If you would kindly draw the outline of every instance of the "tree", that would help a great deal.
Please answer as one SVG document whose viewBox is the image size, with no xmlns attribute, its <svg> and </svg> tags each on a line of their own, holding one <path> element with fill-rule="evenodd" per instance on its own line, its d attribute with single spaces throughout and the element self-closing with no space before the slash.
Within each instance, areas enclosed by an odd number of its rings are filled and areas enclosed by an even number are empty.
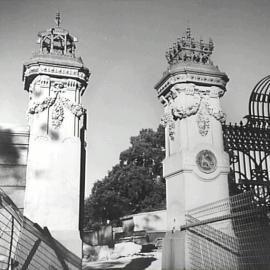
<svg viewBox="0 0 270 270">
<path fill-rule="evenodd" d="M 130 141 L 131 145 L 128 149 L 120 153 L 119 164 L 115 165 L 102 180 L 97 181 L 94 185 L 90 196 L 86 199 L 85 206 L 85 226 L 90 227 L 97 223 L 101 224 L 106 222 L 106 220 L 117 221 L 122 216 L 143 211 L 147 211 L 165 208 L 165 182 L 162 176 L 162 161 L 165 155 L 164 136 L 164 128 L 160 125 L 156 132 L 151 129 L 142 129 L 137 137 L 131 137 Z"/>
</svg>

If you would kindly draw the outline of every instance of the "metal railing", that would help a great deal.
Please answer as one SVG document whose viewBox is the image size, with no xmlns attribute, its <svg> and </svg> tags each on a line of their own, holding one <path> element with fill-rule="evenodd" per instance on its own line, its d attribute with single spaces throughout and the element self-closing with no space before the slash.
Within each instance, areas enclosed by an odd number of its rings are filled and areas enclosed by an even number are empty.
<svg viewBox="0 0 270 270">
<path fill-rule="evenodd" d="M 270 229 L 268 215 L 268 208 L 257 206 L 253 192 L 246 192 L 220 201 L 197 208 L 186 213 L 186 225 L 181 226 L 181 230 L 187 231 L 187 243 L 190 261 L 190 269 L 200 269 L 204 270 L 209 269 L 223 270 L 232 269 L 254 270 L 261 269 L 270 269 Z"/>
<path fill-rule="evenodd" d="M 0 189 L 0 270 L 46 270 L 51 269 L 76 270 L 81 269 L 81 259 L 72 253 L 53 238 L 47 228 L 42 228 L 25 217 L 21 213 L 7 195 Z"/>
</svg>

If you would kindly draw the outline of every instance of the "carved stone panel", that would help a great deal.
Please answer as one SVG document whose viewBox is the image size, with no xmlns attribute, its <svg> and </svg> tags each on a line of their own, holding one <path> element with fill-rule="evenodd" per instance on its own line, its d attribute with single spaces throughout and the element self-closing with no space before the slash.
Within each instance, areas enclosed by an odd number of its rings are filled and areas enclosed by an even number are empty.
<svg viewBox="0 0 270 270">
<path fill-rule="evenodd" d="M 217 161 L 216 157 L 213 152 L 212 152 L 209 150 L 202 150 L 197 154 L 196 159 L 196 163 L 200 171 L 207 174 L 211 173 L 215 171 L 217 167 Z"/>
</svg>

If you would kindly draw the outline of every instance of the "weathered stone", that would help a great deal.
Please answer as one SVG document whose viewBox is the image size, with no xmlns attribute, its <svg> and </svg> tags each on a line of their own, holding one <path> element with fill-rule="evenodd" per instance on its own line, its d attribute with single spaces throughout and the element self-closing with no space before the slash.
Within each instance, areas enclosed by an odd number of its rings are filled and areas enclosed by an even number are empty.
<svg viewBox="0 0 270 270">
<path fill-rule="evenodd" d="M 80 211 L 84 193 L 84 174 L 85 158 L 83 149 L 84 145 L 85 117 L 86 111 L 81 104 L 81 97 L 84 92 L 88 82 L 89 72 L 80 58 L 75 57 L 75 44 L 76 38 L 69 34 L 67 30 L 58 27 L 39 33 L 40 50 L 24 66 L 24 71 L 23 75 L 25 90 L 29 92 L 29 102 L 28 113 L 30 129 L 29 154 L 27 167 L 26 188 L 24 208 L 24 215 L 43 227 L 47 226 L 53 237 L 59 241 L 66 247 L 81 257 L 81 250 L 82 246 L 79 229 Z M 49 38 L 51 43 L 50 50 L 45 50 Z M 59 38 L 65 41 L 59 45 Z"/>
<path fill-rule="evenodd" d="M 167 231 L 179 232 L 179 236 L 175 234 L 165 236 L 163 269 L 174 270 L 189 269 L 186 241 L 184 233 L 179 231 L 181 226 L 186 224 L 186 213 L 191 209 L 229 197 L 229 193 L 227 176 L 229 172 L 229 164 L 228 155 L 224 152 L 221 122 L 225 122 L 225 115 L 221 109 L 220 100 L 226 90 L 226 84 L 229 80 L 226 74 L 219 71 L 218 67 L 214 66 L 210 58 L 213 50 L 213 43 L 203 44 L 191 38 L 189 29 L 185 38 L 179 44 L 179 48 L 171 51 L 168 57 L 169 68 L 155 87 L 164 108 L 164 115 L 162 122 L 166 129 L 165 133 L 166 141 L 166 157 L 163 163 L 163 174 L 166 180 L 167 218 Z M 182 55 L 198 52 L 199 58 L 205 55 L 203 47 L 207 47 L 207 61 L 190 58 L 183 59 Z"/>
</svg>

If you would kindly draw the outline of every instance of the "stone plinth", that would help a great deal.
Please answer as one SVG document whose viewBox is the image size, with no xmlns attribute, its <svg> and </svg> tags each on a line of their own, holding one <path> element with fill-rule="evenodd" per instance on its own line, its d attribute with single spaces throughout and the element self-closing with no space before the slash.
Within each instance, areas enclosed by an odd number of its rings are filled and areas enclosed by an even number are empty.
<svg viewBox="0 0 270 270">
<path fill-rule="evenodd" d="M 188 252 L 186 248 L 186 232 L 182 232 L 178 231 L 173 233 L 171 232 L 167 232 L 163 241 L 162 263 L 162 270 L 188 270 Z"/>
</svg>

